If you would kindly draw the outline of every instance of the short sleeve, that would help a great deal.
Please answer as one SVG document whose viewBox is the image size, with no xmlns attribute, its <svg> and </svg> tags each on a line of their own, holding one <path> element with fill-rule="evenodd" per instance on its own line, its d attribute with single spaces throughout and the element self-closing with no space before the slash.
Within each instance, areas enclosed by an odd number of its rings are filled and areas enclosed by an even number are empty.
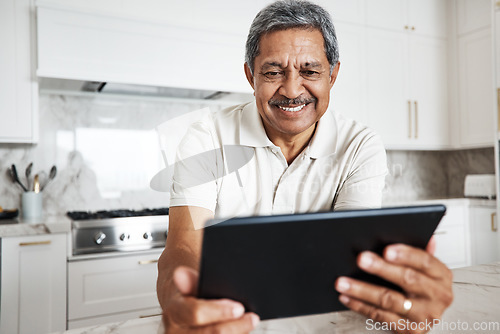
<svg viewBox="0 0 500 334">
<path fill-rule="evenodd" d="M 195 206 L 205 208 L 215 213 L 217 202 L 217 181 L 220 176 L 219 170 L 220 162 L 220 148 L 215 145 L 209 121 L 205 120 L 192 124 L 178 146 L 176 156 L 173 174 L 171 192 L 170 206 Z"/>
<path fill-rule="evenodd" d="M 381 207 L 383 190 L 385 183 L 385 178 L 388 172 L 387 165 L 386 152 L 382 142 L 378 135 L 371 135 L 359 148 L 356 157 L 352 163 L 350 172 L 344 183 L 337 194 L 333 209 L 338 210 L 376 208 Z"/>
</svg>

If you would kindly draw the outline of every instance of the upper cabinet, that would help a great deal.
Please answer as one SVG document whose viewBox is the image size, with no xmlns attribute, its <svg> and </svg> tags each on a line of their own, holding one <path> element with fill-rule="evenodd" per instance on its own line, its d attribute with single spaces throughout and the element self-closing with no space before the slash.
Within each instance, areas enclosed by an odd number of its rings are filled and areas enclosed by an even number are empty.
<svg viewBox="0 0 500 334">
<path fill-rule="evenodd" d="M 447 19 L 447 1 L 397 1 L 366 1 L 367 41 L 366 39 L 367 59 L 366 73 L 367 91 L 366 98 L 370 125 L 380 133 L 387 149 L 441 149 L 450 147 L 448 115 L 447 54 L 446 23 Z M 382 10 L 390 7 L 388 11 Z"/>
<path fill-rule="evenodd" d="M 419 34 L 445 38 L 447 37 L 447 18 L 448 9 L 447 0 L 379 0 L 375 1 L 366 1 L 366 26 L 385 29 L 396 31 L 408 30 Z"/>
<path fill-rule="evenodd" d="M 456 96 L 458 108 L 458 118 L 459 140 L 457 147 L 485 147 L 494 145 L 495 131 L 494 118 L 495 102 L 492 25 L 492 2 L 488 0 L 461 0 L 456 2 L 457 21 L 455 35 L 457 64 L 454 70 L 458 79 L 458 92 Z"/>
<path fill-rule="evenodd" d="M 102 2 L 74 1 L 39 1 L 37 10 L 38 16 L 38 76 L 45 77 L 99 81 L 239 92 L 251 92 L 251 88 L 246 80 L 243 69 L 246 34 L 253 18 L 265 2 L 261 1 L 243 2 L 189 0 L 180 2 L 150 0 L 146 3 L 133 1 L 118 1 Z"/>
<path fill-rule="evenodd" d="M 34 49 L 32 18 L 33 13 L 30 0 L 0 0 L 0 43 L 2 50 L 0 54 L 0 72 L 2 76 L 0 83 L 0 142 L 19 143 L 35 143 L 38 138 L 38 85 L 33 73 L 34 63 L 36 58 L 31 56 Z"/>
</svg>

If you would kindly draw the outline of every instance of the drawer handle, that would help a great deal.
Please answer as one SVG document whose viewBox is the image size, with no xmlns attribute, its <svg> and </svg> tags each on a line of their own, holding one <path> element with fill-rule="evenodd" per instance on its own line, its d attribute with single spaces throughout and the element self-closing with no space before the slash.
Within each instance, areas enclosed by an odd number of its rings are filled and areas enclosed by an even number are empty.
<svg viewBox="0 0 500 334">
<path fill-rule="evenodd" d="M 495 218 L 496 214 L 496 212 L 495 212 L 491 214 L 491 230 L 494 232 L 496 232 L 498 229 Z"/>
<path fill-rule="evenodd" d="M 26 246 L 46 245 L 50 245 L 51 243 L 51 241 L 49 240 L 45 241 L 31 242 L 23 242 L 19 243 L 19 246 L 23 247 Z"/>
<path fill-rule="evenodd" d="M 408 101 L 408 134 L 408 138 L 412 138 L 412 120 L 411 105 L 411 101 Z"/>
<path fill-rule="evenodd" d="M 151 317 L 160 316 L 163 314 L 161 313 L 157 314 L 145 315 L 140 315 L 139 317 L 140 319 L 147 318 Z"/>
<path fill-rule="evenodd" d="M 156 260 L 142 260 L 137 263 L 140 265 L 144 265 L 158 263 L 158 259 L 154 259 Z"/>
<path fill-rule="evenodd" d="M 447 233 L 447 231 L 437 231 L 432 234 L 436 235 L 442 235 Z"/>
</svg>

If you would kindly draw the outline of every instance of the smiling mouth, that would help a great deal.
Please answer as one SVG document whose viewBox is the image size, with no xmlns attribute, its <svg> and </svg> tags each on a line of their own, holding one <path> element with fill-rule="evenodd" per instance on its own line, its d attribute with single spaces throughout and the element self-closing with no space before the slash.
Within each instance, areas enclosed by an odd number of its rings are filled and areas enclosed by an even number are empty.
<svg viewBox="0 0 500 334">
<path fill-rule="evenodd" d="M 303 104 L 301 105 L 300 105 L 296 107 L 290 107 L 280 106 L 278 107 L 285 111 L 290 112 L 296 112 L 302 110 L 306 105 L 307 104 Z"/>
</svg>

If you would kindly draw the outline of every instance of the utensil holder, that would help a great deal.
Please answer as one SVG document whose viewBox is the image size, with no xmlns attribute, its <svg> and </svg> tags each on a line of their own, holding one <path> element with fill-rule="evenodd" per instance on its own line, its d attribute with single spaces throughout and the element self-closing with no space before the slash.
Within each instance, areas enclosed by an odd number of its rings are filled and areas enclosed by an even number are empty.
<svg viewBox="0 0 500 334">
<path fill-rule="evenodd" d="M 41 218 L 43 213 L 42 206 L 42 201 L 43 197 L 41 192 L 36 193 L 32 191 L 30 192 L 24 192 L 22 195 L 22 218 L 24 219 L 31 220 Z"/>
</svg>

